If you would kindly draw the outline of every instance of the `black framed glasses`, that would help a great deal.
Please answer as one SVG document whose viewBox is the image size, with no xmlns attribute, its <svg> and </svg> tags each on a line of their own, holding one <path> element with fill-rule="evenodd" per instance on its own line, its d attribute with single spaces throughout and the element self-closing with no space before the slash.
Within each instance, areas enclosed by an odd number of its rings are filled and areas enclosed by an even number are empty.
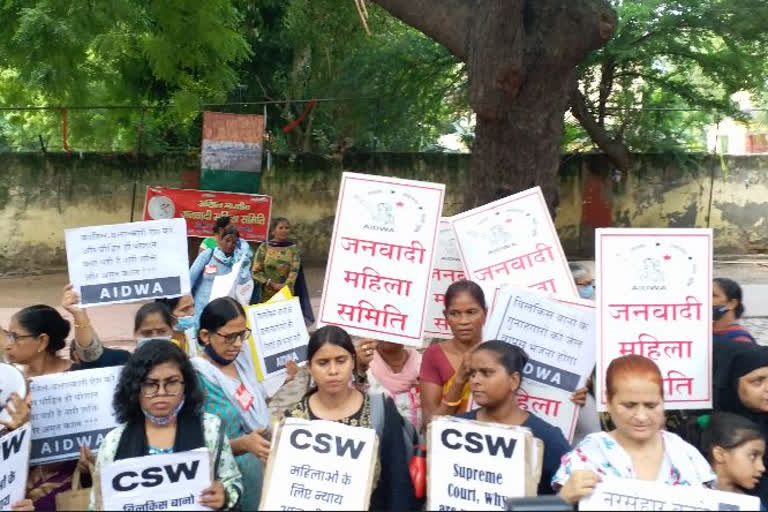
<svg viewBox="0 0 768 512">
<path fill-rule="evenodd" d="M 36 338 L 38 335 L 28 334 L 26 335 L 22 334 L 18 334 L 14 332 L 10 331 L 3 330 L 4 334 L 8 340 L 9 344 L 16 344 L 20 340 L 26 338 Z"/>
<path fill-rule="evenodd" d="M 222 334 L 218 332 L 213 332 L 218 336 L 224 340 L 226 344 L 231 345 L 239 341 L 244 341 L 248 339 L 251 335 L 252 331 L 249 329 L 245 329 L 244 331 L 228 334 Z"/>
<path fill-rule="evenodd" d="M 144 397 L 151 398 L 159 395 L 161 387 L 162 385 L 163 393 L 161 394 L 168 396 L 176 396 L 182 392 L 184 385 L 184 381 L 180 379 L 173 379 L 161 383 L 156 381 L 152 382 L 143 382 L 141 385 L 141 392 Z"/>
</svg>

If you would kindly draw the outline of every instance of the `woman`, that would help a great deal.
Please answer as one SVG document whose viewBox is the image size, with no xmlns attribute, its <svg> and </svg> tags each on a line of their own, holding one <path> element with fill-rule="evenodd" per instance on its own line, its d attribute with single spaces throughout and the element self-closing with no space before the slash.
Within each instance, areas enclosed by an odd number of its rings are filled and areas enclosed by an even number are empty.
<svg viewBox="0 0 768 512">
<path fill-rule="evenodd" d="M 594 300 L 595 290 L 594 281 L 592 273 L 586 266 L 580 263 L 569 263 L 570 270 L 578 291 L 580 298 L 587 300 Z"/>
<path fill-rule="evenodd" d="M 451 284 L 446 291 L 444 300 L 445 306 L 444 315 L 454 337 L 449 341 L 428 347 L 423 355 L 420 373 L 420 390 L 424 426 L 428 425 L 434 415 L 450 415 L 468 412 L 470 399 L 469 370 L 471 351 L 482 342 L 482 332 L 487 312 L 483 290 L 476 283 L 466 280 L 460 280 Z"/>
<path fill-rule="evenodd" d="M 74 318 L 75 332 L 75 341 L 73 345 L 79 363 L 77 369 L 87 369 L 100 368 L 124 365 L 130 356 L 130 352 L 126 350 L 109 348 L 105 347 L 92 326 L 86 310 L 78 308 L 79 296 L 69 284 L 65 289 L 62 305 Z M 164 302 L 158 301 L 144 304 L 138 310 L 134 319 L 134 336 L 138 347 L 150 339 L 165 339 L 181 346 L 187 345 L 183 333 L 176 332 L 178 322 Z M 181 297 L 178 302 L 191 302 L 191 296 Z"/>
<path fill-rule="evenodd" d="M 376 428 L 369 395 L 362 393 L 350 385 L 355 368 L 356 355 L 354 346 L 347 332 L 337 326 L 326 326 L 319 329 L 310 337 L 307 352 L 309 370 L 316 385 L 286 416 L 306 419 L 335 421 L 357 427 Z M 418 508 L 408 468 L 407 456 L 403 446 L 402 419 L 390 398 L 384 401 L 384 423 L 379 445 L 379 452 L 374 471 L 374 490 L 371 497 L 370 510 L 414 510 Z"/>
<path fill-rule="evenodd" d="M 713 407 L 715 411 L 729 412 L 740 415 L 754 422 L 759 428 L 764 438 L 768 441 L 768 388 L 768 347 L 749 344 L 734 343 L 730 341 L 718 340 L 713 343 L 714 362 L 713 371 L 714 390 Z M 759 496 L 763 503 L 768 503 L 768 475 L 764 474 L 751 494 Z M 764 456 L 764 463 L 768 465 L 768 457 Z"/>
<path fill-rule="evenodd" d="M 13 364 L 25 365 L 25 377 L 30 378 L 70 371 L 72 365 L 71 361 L 58 356 L 57 352 L 65 347 L 71 325 L 53 308 L 46 305 L 35 305 L 20 310 L 10 320 L 9 330 L 5 333 L 8 343 L 6 347 L 6 359 Z M 71 489 L 71 477 L 77 464 L 77 460 L 30 467 L 27 486 L 27 497 L 34 502 L 34 507 L 39 510 L 55 510 L 55 495 Z M 15 405 L 20 406 L 19 401 L 14 401 Z"/>
<path fill-rule="evenodd" d="M 190 269 L 190 279 L 195 306 L 195 321 L 197 322 L 203 309 L 210 301 L 212 292 L 225 296 L 229 295 L 236 296 L 241 303 L 249 304 L 253 290 L 253 284 L 250 274 L 251 261 L 249 244 L 241 239 L 235 226 L 230 224 L 221 231 L 221 237 L 215 249 L 208 249 L 199 254 Z"/>
<path fill-rule="evenodd" d="M 206 411 L 221 418 L 223 427 L 231 441 L 232 449 L 241 472 L 248 485 L 243 494 L 241 505 L 244 510 L 256 510 L 259 504 L 264 470 L 263 463 L 269 454 L 270 444 L 266 431 L 270 426 L 270 416 L 267 408 L 266 393 L 256 376 L 250 350 L 243 349 L 250 335 L 243 308 L 237 301 L 229 297 L 224 297 L 213 300 L 206 306 L 201 315 L 199 337 L 204 350 L 202 355 L 191 360 L 199 375 L 205 395 L 204 407 Z"/>
<path fill-rule="evenodd" d="M 542 472 L 537 494 L 553 494 L 551 481 L 560 464 L 560 460 L 571 448 L 559 428 L 555 427 L 531 413 L 520 408 L 518 402 L 518 391 L 521 387 L 523 370 L 529 359 L 521 348 L 495 339 L 481 344 L 472 352 L 470 367 L 470 382 L 474 401 L 480 408 L 464 414 L 462 417 L 478 421 L 527 427 L 531 430 L 534 436 L 542 441 L 544 446 Z"/>
<path fill-rule="evenodd" d="M 714 278 L 713 283 L 713 296 L 712 300 L 713 314 L 713 340 L 728 340 L 738 342 L 757 343 L 752 335 L 742 326 L 738 322 L 744 312 L 744 306 L 742 302 L 742 290 L 738 283 L 728 278 Z"/>
<path fill-rule="evenodd" d="M 272 222 L 270 230 L 270 240 L 260 245 L 256 252 L 253 260 L 252 273 L 253 278 L 260 286 L 260 302 L 266 302 L 278 291 L 287 286 L 293 294 L 299 297 L 303 314 L 308 323 L 315 321 L 302 268 L 297 244 L 290 240 L 290 223 L 285 217 L 277 217 Z"/>
<path fill-rule="evenodd" d="M 231 225 L 231 217 L 227 216 L 224 216 L 217 218 L 213 228 L 213 236 L 205 238 L 200 244 L 198 255 L 209 249 L 214 250 L 217 246 L 218 248 L 222 233 L 224 229 Z M 253 257 L 253 252 L 249 244 L 249 257 Z"/>
<path fill-rule="evenodd" d="M 197 334 L 198 328 L 195 319 L 194 300 L 191 295 L 184 295 L 179 297 L 159 299 L 156 301 L 165 305 L 170 311 L 174 321 L 172 341 L 191 357 L 198 355 L 199 346 L 197 340 Z"/>
<path fill-rule="evenodd" d="M 565 501 L 574 504 L 592 493 L 595 486 L 603 476 L 647 480 L 669 485 L 704 486 L 716 478 L 710 467 L 699 451 L 676 435 L 664 430 L 663 380 L 658 366 L 651 360 L 642 356 L 633 354 L 614 359 L 608 367 L 606 377 L 606 394 L 608 411 L 616 428 L 610 432 L 601 432 L 588 435 L 574 450 L 563 457 L 561 465 L 552 481 L 552 486 Z"/>
<path fill-rule="evenodd" d="M 357 357 L 358 371 L 365 373 L 368 384 L 368 391 L 374 393 L 384 393 L 393 399 L 395 405 L 404 419 L 412 424 L 417 432 L 421 430 L 421 407 L 418 383 L 421 361 L 421 355 L 416 349 L 395 343 L 370 340 L 363 340 L 357 354 L 366 353 L 369 357 Z"/>
<path fill-rule="evenodd" d="M 213 415 L 202 412 L 202 395 L 195 372 L 187 357 L 179 348 L 165 340 L 150 340 L 135 351 L 122 370 L 116 389 L 113 402 L 116 418 L 120 425 L 108 433 L 102 443 L 96 460 L 94 486 L 91 495 L 91 510 L 102 510 L 99 472 L 107 465 L 117 460 L 152 455 L 167 454 L 205 448 L 210 452 L 213 482 L 198 499 L 198 503 L 216 510 L 231 510 L 239 501 L 243 487 L 243 481 L 232 454 L 229 441 L 222 431 L 221 420 Z"/>
</svg>

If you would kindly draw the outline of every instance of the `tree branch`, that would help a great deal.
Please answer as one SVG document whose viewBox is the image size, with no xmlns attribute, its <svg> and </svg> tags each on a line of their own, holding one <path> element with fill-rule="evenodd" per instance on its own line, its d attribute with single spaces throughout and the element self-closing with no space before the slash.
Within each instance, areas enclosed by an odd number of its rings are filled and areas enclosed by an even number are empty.
<svg viewBox="0 0 768 512">
<path fill-rule="evenodd" d="M 462 61 L 467 61 L 467 41 L 471 4 L 465 0 L 371 0 L 405 23 L 417 29 L 444 46 L 453 54 Z"/>
<path fill-rule="evenodd" d="M 586 99 L 578 88 L 577 84 L 575 80 L 571 90 L 570 103 L 570 109 L 572 113 L 591 138 L 598 146 L 602 150 L 620 170 L 627 171 L 630 166 L 630 156 L 627 147 L 621 142 L 612 138 L 605 128 L 599 125 L 589 112 L 586 103 Z"/>
</svg>

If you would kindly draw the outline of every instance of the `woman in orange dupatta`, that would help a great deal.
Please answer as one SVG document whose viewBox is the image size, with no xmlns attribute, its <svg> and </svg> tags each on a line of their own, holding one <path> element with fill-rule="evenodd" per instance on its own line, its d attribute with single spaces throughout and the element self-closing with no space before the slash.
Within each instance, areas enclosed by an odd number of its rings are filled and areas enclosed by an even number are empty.
<svg viewBox="0 0 768 512">
<path fill-rule="evenodd" d="M 445 306 L 444 315 L 453 335 L 452 339 L 443 343 L 431 346 L 423 353 L 420 374 L 420 388 L 424 428 L 428 424 L 433 416 L 461 414 L 469 411 L 471 395 L 469 382 L 470 358 L 472 350 L 482 342 L 482 333 L 487 311 L 484 294 L 480 286 L 471 281 L 462 280 L 451 284 L 445 294 L 444 302 Z"/>
</svg>

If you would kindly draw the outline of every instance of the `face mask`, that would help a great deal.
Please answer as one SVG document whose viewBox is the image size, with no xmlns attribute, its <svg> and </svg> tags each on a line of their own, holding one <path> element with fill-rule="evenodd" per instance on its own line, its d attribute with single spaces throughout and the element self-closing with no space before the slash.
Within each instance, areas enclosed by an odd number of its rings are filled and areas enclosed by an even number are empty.
<svg viewBox="0 0 768 512">
<path fill-rule="evenodd" d="M 147 342 L 153 340 L 158 340 L 171 341 L 172 337 L 170 335 L 166 336 L 144 337 L 140 337 L 136 339 L 137 347 L 138 348 L 140 347 Z"/>
<path fill-rule="evenodd" d="M 176 329 L 178 331 L 183 332 L 196 327 L 195 316 L 186 316 L 177 318 Z"/>
<path fill-rule="evenodd" d="M 717 321 L 723 318 L 723 317 L 729 310 L 728 306 L 722 305 L 720 306 L 713 306 L 713 321 Z"/>
<path fill-rule="evenodd" d="M 592 299 L 594 295 L 594 286 L 590 284 L 591 285 L 579 286 L 578 290 L 579 296 L 583 299 Z"/>
<path fill-rule="evenodd" d="M 205 345 L 204 352 L 215 362 L 220 365 L 225 366 L 233 363 L 236 359 L 230 360 L 224 359 L 217 353 L 215 351 L 212 347 L 211 343 L 207 343 L 209 344 Z"/>
<path fill-rule="evenodd" d="M 155 416 L 149 413 L 149 412 L 142 408 L 142 411 L 145 417 L 151 422 L 158 425 L 165 425 L 173 421 L 184 406 L 185 401 L 183 398 L 181 401 L 168 416 Z"/>
</svg>

